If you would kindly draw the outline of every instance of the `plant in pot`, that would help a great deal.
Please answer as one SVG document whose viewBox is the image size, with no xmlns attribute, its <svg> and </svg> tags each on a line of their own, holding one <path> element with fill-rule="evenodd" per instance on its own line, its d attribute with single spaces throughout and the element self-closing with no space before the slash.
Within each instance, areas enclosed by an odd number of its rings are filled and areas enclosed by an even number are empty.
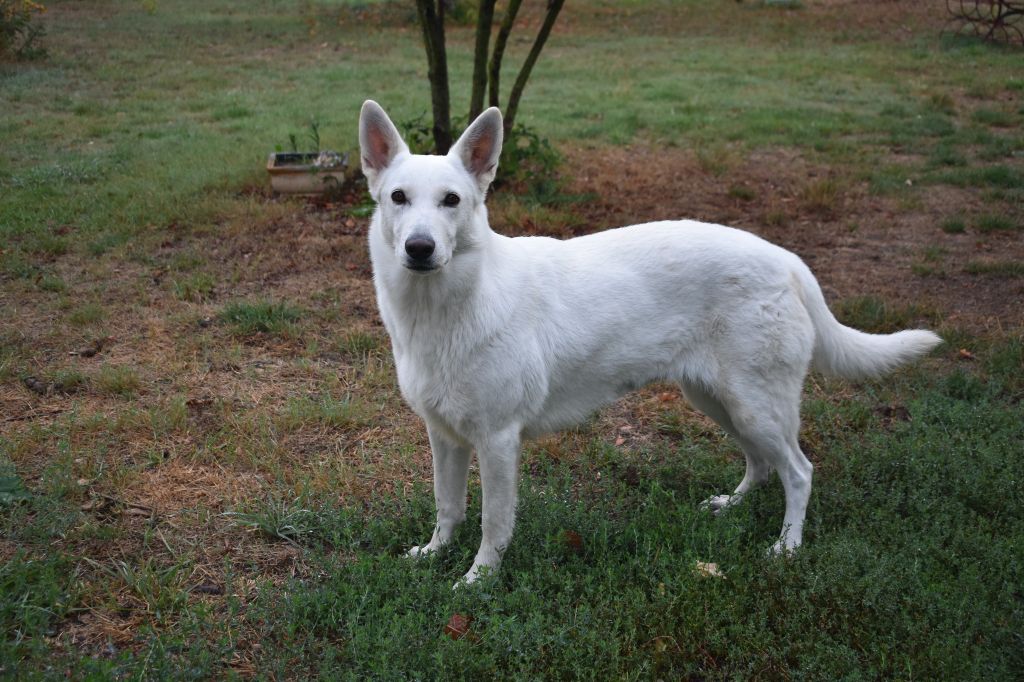
<svg viewBox="0 0 1024 682">
<path fill-rule="evenodd" d="M 283 194 L 312 195 L 330 194 L 339 191 L 346 181 L 346 173 L 348 169 L 348 154 L 341 155 L 333 151 L 320 149 L 319 123 L 314 120 L 309 123 L 310 130 L 307 136 L 312 144 L 313 151 L 298 152 L 298 140 L 296 134 L 290 134 L 291 151 L 275 151 L 268 156 L 267 168 L 271 181 L 271 187 L 274 192 Z"/>
</svg>

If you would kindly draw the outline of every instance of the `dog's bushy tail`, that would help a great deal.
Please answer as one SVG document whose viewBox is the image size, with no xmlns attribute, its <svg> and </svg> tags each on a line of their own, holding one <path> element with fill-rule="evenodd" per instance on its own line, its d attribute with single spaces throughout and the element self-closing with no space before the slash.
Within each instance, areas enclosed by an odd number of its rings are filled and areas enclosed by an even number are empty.
<svg viewBox="0 0 1024 682">
<path fill-rule="evenodd" d="M 814 325 L 816 333 L 813 361 L 814 368 L 827 374 L 853 379 L 873 378 L 889 373 L 904 364 L 925 354 L 942 342 L 941 338 L 931 331 L 921 329 L 900 331 L 892 334 L 870 334 L 842 325 L 829 309 L 819 286 L 811 271 L 801 262 L 797 275 L 801 290 L 801 297 Z"/>
</svg>

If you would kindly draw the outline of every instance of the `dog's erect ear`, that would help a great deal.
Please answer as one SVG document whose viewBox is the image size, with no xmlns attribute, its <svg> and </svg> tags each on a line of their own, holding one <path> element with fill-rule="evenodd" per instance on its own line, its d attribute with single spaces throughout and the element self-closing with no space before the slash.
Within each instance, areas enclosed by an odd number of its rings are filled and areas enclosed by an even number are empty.
<svg viewBox="0 0 1024 682">
<path fill-rule="evenodd" d="M 408 154 L 409 150 L 393 123 L 381 107 L 374 101 L 366 100 L 361 108 L 359 124 L 359 140 L 361 148 L 361 160 L 363 172 L 367 179 L 371 194 L 376 195 L 376 184 L 379 173 L 388 167 L 398 154 Z"/>
<path fill-rule="evenodd" d="M 450 151 L 448 156 L 455 156 L 476 179 L 482 191 L 486 190 L 495 177 L 503 141 L 503 122 L 501 112 L 495 107 L 491 107 L 481 114 L 462 135 Z"/>
</svg>

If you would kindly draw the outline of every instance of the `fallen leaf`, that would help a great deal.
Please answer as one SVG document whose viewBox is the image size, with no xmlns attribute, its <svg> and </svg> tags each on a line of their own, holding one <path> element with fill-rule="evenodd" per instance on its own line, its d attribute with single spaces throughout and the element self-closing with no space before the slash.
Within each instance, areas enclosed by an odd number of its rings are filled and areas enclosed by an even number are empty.
<svg viewBox="0 0 1024 682">
<path fill-rule="evenodd" d="M 570 530 L 565 530 L 562 534 L 561 538 L 566 548 L 573 552 L 578 554 L 583 552 L 583 541 L 581 536 L 577 532 Z"/>
<path fill-rule="evenodd" d="M 964 360 L 975 360 L 975 355 L 965 348 L 961 348 L 958 352 L 959 359 Z"/>
<path fill-rule="evenodd" d="M 616 438 L 615 442 L 615 446 L 622 446 L 625 442 L 625 438 L 621 436 L 620 436 Z"/>
<path fill-rule="evenodd" d="M 670 392 L 663 392 L 658 395 L 658 399 L 662 402 L 671 402 L 677 399 L 677 394 Z"/>
<path fill-rule="evenodd" d="M 456 613 L 454 613 L 444 628 L 444 634 L 448 635 L 451 639 L 456 640 L 460 639 L 470 634 L 469 628 L 473 619 L 472 616 Z"/>
</svg>

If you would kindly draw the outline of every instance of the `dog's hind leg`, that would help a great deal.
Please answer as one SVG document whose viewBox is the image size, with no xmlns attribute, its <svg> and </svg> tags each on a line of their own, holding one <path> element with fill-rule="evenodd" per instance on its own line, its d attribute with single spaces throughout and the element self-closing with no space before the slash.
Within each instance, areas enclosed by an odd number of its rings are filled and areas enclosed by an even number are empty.
<svg viewBox="0 0 1024 682">
<path fill-rule="evenodd" d="M 739 442 L 745 455 L 746 467 L 745 475 L 732 494 L 724 494 L 712 496 L 701 503 L 701 508 L 711 511 L 716 514 L 741 501 L 744 495 L 751 490 L 764 484 L 771 475 L 771 467 L 754 446 L 739 435 L 726 408 L 721 401 L 696 382 L 680 382 L 684 397 L 695 407 L 712 419 Z"/>
<path fill-rule="evenodd" d="M 430 427 L 428 423 L 428 434 L 432 452 L 435 502 L 437 514 L 437 519 L 431 540 L 427 545 L 414 547 L 408 551 L 408 555 L 414 557 L 424 556 L 435 551 L 450 541 L 455 529 L 465 520 L 468 467 L 471 453 L 470 448 L 454 441 L 440 429 Z"/>
<path fill-rule="evenodd" d="M 730 397 L 726 407 L 738 440 L 748 454 L 748 460 L 763 461 L 778 473 L 785 492 L 786 508 L 784 523 L 779 539 L 771 549 L 771 553 L 779 554 L 788 552 L 801 544 L 803 526 L 811 489 L 813 466 L 801 451 L 798 443 L 799 421 L 799 402 L 804 372 L 798 371 L 781 372 L 772 376 L 772 372 L 759 372 L 753 367 L 744 372 L 732 374 L 727 393 Z"/>
<path fill-rule="evenodd" d="M 496 570 L 500 564 L 503 553 L 510 543 L 514 529 L 518 490 L 518 468 L 521 442 L 519 426 L 514 426 L 488 437 L 485 442 L 477 444 L 477 450 L 483 494 L 482 507 L 482 541 L 472 566 L 462 580 L 467 583 L 475 582 L 484 570 Z"/>
</svg>

